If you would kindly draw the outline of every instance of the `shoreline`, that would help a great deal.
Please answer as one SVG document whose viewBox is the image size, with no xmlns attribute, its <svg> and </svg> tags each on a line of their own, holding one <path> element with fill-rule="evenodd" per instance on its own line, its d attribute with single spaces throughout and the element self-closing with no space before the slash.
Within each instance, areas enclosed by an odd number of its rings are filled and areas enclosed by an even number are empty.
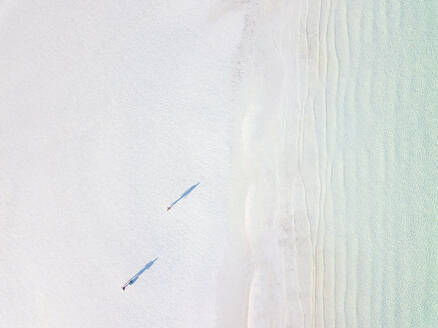
<svg viewBox="0 0 438 328">
<path fill-rule="evenodd" d="M 245 234 L 244 238 L 248 245 L 247 276 L 246 327 L 271 326 L 285 327 L 290 325 L 307 326 L 310 319 L 310 291 L 305 289 L 312 284 L 306 283 L 305 276 L 310 269 L 306 258 L 310 252 L 309 237 L 307 232 L 305 215 L 298 213 L 306 208 L 302 202 L 291 208 L 290 199 L 296 188 L 294 182 L 299 168 L 295 163 L 298 159 L 293 149 L 299 141 L 299 136 L 289 134 L 301 112 L 293 110 L 295 105 L 300 103 L 300 90 L 296 87 L 301 81 L 293 73 L 299 73 L 296 66 L 291 66 L 288 62 L 300 60 L 294 53 L 300 51 L 301 16 L 304 10 L 294 4 L 283 7 L 272 6 L 266 1 L 250 9 L 248 26 L 242 44 L 242 57 L 241 110 L 239 114 L 238 147 L 234 153 L 239 157 L 233 161 L 238 164 L 235 175 L 240 177 L 237 188 L 242 194 L 238 198 L 242 205 L 237 208 L 235 216 L 242 220 Z M 302 239 L 307 246 L 300 248 L 294 243 Z M 296 93 L 291 95 L 288 91 L 296 89 Z"/>
</svg>

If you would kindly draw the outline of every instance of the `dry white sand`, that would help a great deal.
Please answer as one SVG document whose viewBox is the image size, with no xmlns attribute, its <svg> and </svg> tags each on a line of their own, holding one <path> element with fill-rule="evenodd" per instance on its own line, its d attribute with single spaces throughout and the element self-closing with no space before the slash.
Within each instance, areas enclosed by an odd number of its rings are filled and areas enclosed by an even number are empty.
<svg viewBox="0 0 438 328">
<path fill-rule="evenodd" d="M 223 290 L 222 280 L 227 227 L 226 219 L 230 185 L 233 103 L 238 51 L 244 24 L 244 11 L 238 7 L 212 6 L 207 2 L 190 1 L 165 1 L 72 1 L 51 2 L 7 1 L 0 5 L 0 213 L 0 242 L 1 252 L 0 279 L 0 322 L 4 327 L 215 327 L 218 315 L 217 290 Z M 155 257 L 159 260 L 123 293 L 120 286 L 147 262 Z M 165 207 L 191 185 L 199 181 L 201 185 L 168 213 Z"/>
</svg>

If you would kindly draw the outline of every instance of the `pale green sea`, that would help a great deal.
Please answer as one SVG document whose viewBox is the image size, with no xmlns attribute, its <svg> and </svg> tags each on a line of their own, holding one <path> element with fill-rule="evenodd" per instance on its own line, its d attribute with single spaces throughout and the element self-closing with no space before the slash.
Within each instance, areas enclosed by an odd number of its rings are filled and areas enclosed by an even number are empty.
<svg viewBox="0 0 438 328">
<path fill-rule="evenodd" d="M 311 91 L 318 134 L 318 148 L 321 153 L 319 171 L 323 185 L 323 220 L 318 232 L 322 257 L 317 269 L 322 274 L 321 293 L 316 292 L 316 326 L 333 327 L 438 327 L 438 1 L 404 0 L 341 0 L 322 2 L 309 8 L 319 14 L 319 30 L 313 42 L 315 49 L 314 64 L 318 66 Z"/>
<path fill-rule="evenodd" d="M 236 162 L 242 165 L 238 175 L 242 180 L 236 220 L 244 216 L 244 233 L 250 251 L 246 327 L 365 328 L 438 328 L 438 0 L 357 0 L 275 1 L 258 1 L 247 24 L 246 40 L 243 44 L 242 85 L 242 114 L 239 135 L 241 139 Z"/>
</svg>

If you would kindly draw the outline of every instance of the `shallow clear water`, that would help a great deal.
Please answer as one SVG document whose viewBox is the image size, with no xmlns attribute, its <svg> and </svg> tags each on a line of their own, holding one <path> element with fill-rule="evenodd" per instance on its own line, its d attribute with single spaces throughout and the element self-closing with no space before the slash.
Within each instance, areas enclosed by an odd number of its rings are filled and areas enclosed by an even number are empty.
<svg viewBox="0 0 438 328">
<path fill-rule="evenodd" d="M 322 255 L 316 269 L 321 278 L 314 295 L 323 301 L 315 303 L 316 324 L 340 327 L 432 327 L 438 325 L 438 247 L 437 167 L 438 153 L 438 97 L 436 91 L 438 84 L 438 66 L 435 61 L 438 54 L 438 5 L 432 1 L 332 1 L 321 4 L 318 53 L 313 64 L 319 65 L 311 96 L 315 101 L 318 144 L 323 208 L 318 249 Z"/>
<path fill-rule="evenodd" d="M 249 245 L 253 252 L 253 275 L 250 279 L 248 323 L 252 327 L 438 327 L 438 109 L 438 3 L 434 1 L 339 1 L 298 2 L 292 4 L 267 1 L 256 9 L 255 23 L 250 26 L 250 41 L 246 46 L 247 61 L 243 83 L 245 112 L 242 121 L 244 175 L 246 180 L 245 219 Z"/>
</svg>

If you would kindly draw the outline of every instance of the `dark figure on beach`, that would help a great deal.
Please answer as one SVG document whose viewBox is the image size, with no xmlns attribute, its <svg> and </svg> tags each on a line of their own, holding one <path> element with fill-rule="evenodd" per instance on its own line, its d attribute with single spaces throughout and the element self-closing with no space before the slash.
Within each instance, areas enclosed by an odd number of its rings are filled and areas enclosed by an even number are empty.
<svg viewBox="0 0 438 328">
<path fill-rule="evenodd" d="M 144 268 L 143 268 L 136 274 L 126 283 L 122 286 L 122 290 L 126 290 L 124 289 L 129 285 L 133 285 L 135 282 L 143 272 L 150 268 L 158 258 L 155 258 L 155 259 L 146 264 Z"/>
<path fill-rule="evenodd" d="M 199 182 L 189 188 L 176 200 L 167 207 L 167 211 L 168 211 L 179 201 L 183 198 L 187 196 L 191 191 L 197 187 L 200 183 Z"/>
</svg>

